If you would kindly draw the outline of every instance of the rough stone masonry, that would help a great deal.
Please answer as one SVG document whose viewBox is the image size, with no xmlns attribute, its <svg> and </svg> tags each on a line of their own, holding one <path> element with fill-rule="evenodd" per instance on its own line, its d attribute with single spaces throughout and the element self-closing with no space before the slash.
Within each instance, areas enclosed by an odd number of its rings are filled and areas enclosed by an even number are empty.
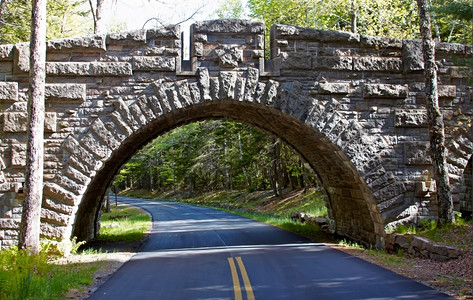
<svg viewBox="0 0 473 300">
<path fill-rule="evenodd" d="M 372 37 L 345 32 L 316 30 L 288 25 L 274 25 L 271 30 L 269 58 L 265 56 L 264 27 L 261 23 L 237 20 L 219 20 L 196 23 L 191 27 L 190 60 L 184 60 L 179 26 L 48 41 L 47 55 L 44 194 L 41 230 L 44 237 L 58 240 L 71 238 L 90 239 L 96 234 L 98 211 L 107 187 L 121 166 L 141 147 L 154 138 L 177 126 L 202 119 L 228 118 L 260 127 L 288 142 L 316 171 L 323 186 L 332 232 L 384 248 L 385 227 L 401 223 L 436 217 L 436 192 L 428 150 L 422 54 L 420 41 Z M 0 45 L 0 248 L 16 245 L 22 204 L 25 167 L 29 57 L 29 44 Z M 439 77 L 440 100 L 446 124 L 449 171 L 457 210 L 471 211 L 473 133 L 471 126 L 473 95 L 471 65 L 473 47 L 457 44 L 438 43 L 436 48 Z"/>
</svg>

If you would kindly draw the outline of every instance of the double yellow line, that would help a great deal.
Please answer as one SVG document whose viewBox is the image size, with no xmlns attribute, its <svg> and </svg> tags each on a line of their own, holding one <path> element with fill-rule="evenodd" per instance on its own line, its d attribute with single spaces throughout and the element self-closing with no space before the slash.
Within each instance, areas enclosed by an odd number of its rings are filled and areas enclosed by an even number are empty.
<svg viewBox="0 0 473 300">
<path fill-rule="evenodd" d="M 228 260 L 231 271 L 233 283 L 234 288 L 235 300 L 242 300 L 242 291 L 239 277 L 237 268 L 234 259 L 231 257 L 229 257 Z M 250 300 L 255 300 L 253 290 L 250 283 L 249 278 L 243 263 L 241 257 L 234 257 L 238 265 L 244 285 L 246 291 L 247 299 Z"/>
</svg>

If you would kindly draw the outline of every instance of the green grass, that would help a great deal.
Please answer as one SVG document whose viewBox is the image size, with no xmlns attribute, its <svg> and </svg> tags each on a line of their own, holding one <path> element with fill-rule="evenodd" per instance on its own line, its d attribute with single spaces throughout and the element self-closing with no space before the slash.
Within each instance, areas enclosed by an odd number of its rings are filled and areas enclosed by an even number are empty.
<svg viewBox="0 0 473 300">
<path fill-rule="evenodd" d="M 113 206 L 110 213 L 103 213 L 101 220 L 101 226 L 100 233 L 95 240 L 102 241 L 112 242 L 121 241 L 139 241 L 143 239 L 145 234 L 150 226 L 150 219 L 149 215 L 144 213 L 139 209 L 127 206 L 121 205 L 117 207 Z"/>
<path fill-rule="evenodd" d="M 100 266 L 100 264 L 89 265 L 87 264 L 57 265 L 51 262 L 49 253 L 42 252 L 38 255 L 34 255 L 23 250 L 13 249 L 0 251 L 0 299 L 58 299 L 63 298 L 68 290 L 72 288 L 81 288 L 92 283 L 93 274 Z"/>
</svg>

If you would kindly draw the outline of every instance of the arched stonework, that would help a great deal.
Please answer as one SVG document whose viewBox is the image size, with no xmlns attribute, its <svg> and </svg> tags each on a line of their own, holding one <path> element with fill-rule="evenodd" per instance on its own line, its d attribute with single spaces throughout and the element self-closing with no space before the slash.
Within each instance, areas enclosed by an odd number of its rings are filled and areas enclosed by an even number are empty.
<svg viewBox="0 0 473 300">
<path fill-rule="evenodd" d="M 151 84 L 152 90 L 150 94 L 136 95 L 136 100 L 126 103 L 121 99 L 114 103 L 114 110 L 109 117 L 94 120 L 87 131 L 77 137 L 69 136 L 62 145 L 67 153 L 63 156 L 64 171 L 56 176 L 54 183 L 47 183 L 46 201 L 59 203 L 58 195 L 67 195 L 64 205 L 70 204 L 70 219 L 57 219 L 55 215 L 43 214 L 43 224 L 62 225 L 66 231 L 74 226 L 74 235 L 83 238 L 91 238 L 94 234 L 97 210 L 106 187 L 119 167 L 134 153 L 150 139 L 176 126 L 197 120 L 212 118 L 230 118 L 263 128 L 281 137 L 299 151 L 314 168 L 321 178 L 328 195 L 327 202 L 330 217 L 334 219 L 334 230 L 349 237 L 381 245 L 384 232 L 384 225 L 375 195 L 382 189 L 370 183 L 394 177 L 380 165 L 380 158 L 373 157 L 373 153 L 377 153 L 383 149 L 372 149 L 377 145 L 354 120 L 349 120 L 336 111 L 337 101 L 321 102 L 301 91 L 298 81 L 283 85 L 271 80 L 263 81 L 258 79 L 258 70 L 250 68 L 247 72 L 220 72 L 219 77 L 211 77 L 206 68 L 200 68 L 197 73 L 198 80 L 156 81 Z M 44 228 L 43 232 L 49 232 L 58 237 L 62 233 Z M 82 202 L 78 203 L 72 199 L 78 199 L 83 193 Z M 397 192 L 403 191 L 401 186 Z"/>
<path fill-rule="evenodd" d="M 333 230 L 339 234 L 382 247 L 385 227 L 396 223 L 436 217 L 436 194 L 428 152 L 429 138 L 426 123 L 423 63 L 419 41 L 372 37 L 345 32 L 317 30 L 288 25 L 273 25 L 271 32 L 271 58 L 266 61 L 264 54 L 264 25 L 258 22 L 235 20 L 217 20 L 196 23 L 191 27 L 190 61 L 183 60 L 179 26 L 59 40 L 48 42 L 46 71 L 45 181 L 41 228 L 43 236 L 60 239 L 72 237 L 89 238 L 94 235 L 96 215 L 106 188 L 120 167 L 141 147 L 159 135 L 177 126 L 198 120 L 228 118 L 260 127 L 282 138 L 301 154 L 317 172 L 327 196 L 326 201 Z M 0 45 L 0 125 L 0 215 L 0 249 L 16 244 L 23 192 L 25 161 L 29 58 L 28 44 Z M 446 123 L 446 141 L 449 151 L 449 166 L 456 199 L 461 199 L 465 189 L 464 171 L 473 149 L 471 121 L 473 114 L 473 91 L 468 63 L 473 54 L 473 46 L 439 43 L 436 52 L 439 69 L 439 96 Z"/>
</svg>

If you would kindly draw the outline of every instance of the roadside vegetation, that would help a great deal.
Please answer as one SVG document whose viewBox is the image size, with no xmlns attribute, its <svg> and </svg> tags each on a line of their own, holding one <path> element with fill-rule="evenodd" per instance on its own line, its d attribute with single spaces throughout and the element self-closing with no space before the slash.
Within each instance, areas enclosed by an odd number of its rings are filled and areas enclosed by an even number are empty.
<svg viewBox="0 0 473 300">
<path fill-rule="evenodd" d="M 71 254 L 62 258 L 62 254 L 57 252 L 58 248 L 51 243 L 43 243 L 41 251 L 38 255 L 34 255 L 24 250 L 19 250 L 15 247 L 7 250 L 0 251 L 0 299 L 22 300 L 27 299 L 64 299 L 69 290 L 82 290 L 92 284 L 95 278 L 94 274 L 106 265 L 106 254 L 98 260 L 90 257 L 104 252 L 99 249 L 92 248 L 82 242 L 77 243 L 73 239 Z M 110 213 L 104 213 L 101 219 L 102 228 L 97 240 L 101 242 L 124 242 L 141 241 L 150 226 L 150 216 L 139 209 L 127 206 L 120 205 L 112 208 Z"/>
<path fill-rule="evenodd" d="M 101 220 L 100 234 L 96 237 L 96 241 L 105 242 L 115 242 L 122 241 L 126 242 L 139 241 L 143 240 L 145 234 L 148 230 L 150 226 L 150 216 L 141 210 L 133 207 L 121 205 L 115 207 L 111 207 L 111 211 L 103 213 Z"/>
<path fill-rule="evenodd" d="M 48 245 L 45 244 L 38 255 L 34 255 L 25 250 L 18 250 L 15 248 L 0 251 L 0 299 L 59 299 L 63 297 L 69 289 L 85 287 L 93 282 L 93 273 L 101 267 L 100 263 L 89 264 L 77 263 L 63 265 L 55 263 L 56 256 L 51 254 L 48 250 Z"/>
</svg>

